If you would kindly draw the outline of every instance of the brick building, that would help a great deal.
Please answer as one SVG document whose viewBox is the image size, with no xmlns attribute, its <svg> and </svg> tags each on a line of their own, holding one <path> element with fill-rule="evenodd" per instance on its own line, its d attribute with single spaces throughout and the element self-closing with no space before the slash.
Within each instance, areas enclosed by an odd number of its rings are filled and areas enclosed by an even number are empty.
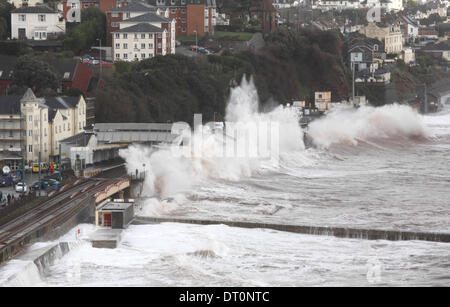
<svg viewBox="0 0 450 307">
<path fill-rule="evenodd" d="M 65 18 L 67 19 L 67 14 L 71 8 L 79 8 L 82 10 L 86 9 L 90 7 L 94 7 L 99 8 L 105 15 L 107 11 L 113 8 L 120 7 L 124 6 L 128 4 L 128 0 L 66 0 L 62 2 L 62 10 Z"/>
<path fill-rule="evenodd" d="M 157 7 L 168 10 L 168 17 L 176 20 L 176 36 L 195 35 L 195 30 L 199 36 L 203 36 L 206 33 L 214 34 L 214 27 L 216 24 L 216 20 L 218 15 L 216 5 L 216 0 L 152 0 L 151 3 Z"/>
</svg>

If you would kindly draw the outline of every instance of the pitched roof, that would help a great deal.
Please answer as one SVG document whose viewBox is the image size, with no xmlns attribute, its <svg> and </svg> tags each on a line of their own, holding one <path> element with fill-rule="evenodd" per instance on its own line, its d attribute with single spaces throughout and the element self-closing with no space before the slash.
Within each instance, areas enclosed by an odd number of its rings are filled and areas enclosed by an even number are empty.
<svg viewBox="0 0 450 307">
<path fill-rule="evenodd" d="M 12 79 L 12 74 L 17 57 L 13 56 L 4 55 L 0 55 L 0 80 L 8 80 Z"/>
<path fill-rule="evenodd" d="M 62 81 L 73 81 L 79 61 L 72 59 L 59 58 L 47 57 L 39 57 L 38 59 L 48 64 L 59 73 Z M 0 55 L 0 72 L 2 72 L 0 75 L 0 79 L 11 80 L 13 75 L 11 73 L 14 69 L 14 67 L 19 57 L 14 56 Z"/>
<path fill-rule="evenodd" d="M 78 147 L 86 147 L 88 144 L 91 138 L 91 137 L 95 134 L 91 133 L 82 132 L 75 135 L 62 140 L 60 142 L 68 144 L 76 145 Z"/>
<path fill-rule="evenodd" d="M 161 33 L 165 31 L 165 29 L 157 27 L 147 23 L 139 23 L 139 24 L 121 29 L 114 32 L 113 33 L 123 32 L 127 33 L 134 32 L 155 33 Z"/>
<path fill-rule="evenodd" d="M 22 98 L 21 101 L 34 101 L 36 100 L 36 96 L 35 95 L 31 89 L 32 88 L 28 88 Z"/>
<path fill-rule="evenodd" d="M 57 109 L 68 109 L 76 107 L 79 101 L 79 97 L 74 97 L 60 96 L 58 97 L 50 97 L 44 98 L 45 100 L 44 104 L 50 108 Z"/>
<path fill-rule="evenodd" d="M 6 115 L 19 114 L 20 112 L 20 101 L 22 97 L 20 96 L 0 96 L 0 114 L 8 114 Z"/>
<path fill-rule="evenodd" d="M 169 22 L 171 21 L 167 18 L 157 15 L 154 13 L 149 13 L 141 15 L 131 18 L 121 21 L 121 23 L 125 23 L 130 22 L 134 23 L 137 22 Z"/>
<path fill-rule="evenodd" d="M 216 6 L 216 0 L 184 0 L 184 5 L 182 0 L 150 0 L 149 2 L 153 5 L 161 6 L 165 7 L 178 6 L 185 6 L 188 4 L 205 4 L 207 7 Z"/>
<path fill-rule="evenodd" d="M 58 12 L 53 10 L 47 6 L 43 5 L 39 6 L 32 6 L 22 7 L 14 10 L 12 13 L 29 14 L 44 13 L 48 14 L 49 13 L 57 14 Z"/>
<path fill-rule="evenodd" d="M 153 12 L 157 10 L 157 7 L 150 5 L 138 2 L 134 2 L 124 6 L 110 9 L 108 12 Z"/>
</svg>

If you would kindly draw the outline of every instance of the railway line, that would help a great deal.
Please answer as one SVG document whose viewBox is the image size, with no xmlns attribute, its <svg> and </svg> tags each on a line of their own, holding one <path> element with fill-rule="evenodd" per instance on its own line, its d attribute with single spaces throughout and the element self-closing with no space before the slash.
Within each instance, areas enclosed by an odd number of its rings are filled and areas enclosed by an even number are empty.
<svg viewBox="0 0 450 307">
<path fill-rule="evenodd" d="M 84 204 L 97 192 L 103 190 L 109 185 L 114 184 L 119 179 L 105 179 L 91 180 L 80 180 L 76 182 L 71 186 L 46 200 L 24 214 L 5 224 L 0 227 L 0 253 L 11 246 L 23 246 L 31 241 L 32 234 L 34 234 L 48 225 L 57 226 L 63 223 L 75 215 L 80 206 Z M 12 254 L 16 253 L 16 248 L 14 248 Z"/>
</svg>

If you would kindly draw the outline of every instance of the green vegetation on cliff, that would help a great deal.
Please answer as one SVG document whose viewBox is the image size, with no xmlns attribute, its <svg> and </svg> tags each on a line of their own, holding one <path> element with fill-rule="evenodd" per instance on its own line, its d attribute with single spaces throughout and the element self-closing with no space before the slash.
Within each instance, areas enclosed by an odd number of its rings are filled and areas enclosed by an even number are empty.
<svg viewBox="0 0 450 307">
<path fill-rule="evenodd" d="M 115 64 L 116 72 L 97 93 L 96 116 L 98 122 L 153 122 L 182 121 L 191 122 L 193 113 L 202 113 L 206 120 L 212 120 L 216 112 L 216 118 L 223 118 L 230 87 L 235 86 L 244 75 L 253 77 L 259 93 L 262 106 L 274 101 L 281 103 L 303 98 L 310 99 L 316 90 L 332 90 L 333 100 L 338 100 L 348 96 L 349 88 L 349 72 L 343 63 L 341 53 L 342 40 L 336 32 L 304 31 L 298 33 L 283 28 L 266 38 L 266 47 L 256 54 L 248 52 L 236 54 L 225 53 L 221 56 L 214 55 L 191 58 L 179 55 L 161 56 L 139 62 Z"/>
</svg>

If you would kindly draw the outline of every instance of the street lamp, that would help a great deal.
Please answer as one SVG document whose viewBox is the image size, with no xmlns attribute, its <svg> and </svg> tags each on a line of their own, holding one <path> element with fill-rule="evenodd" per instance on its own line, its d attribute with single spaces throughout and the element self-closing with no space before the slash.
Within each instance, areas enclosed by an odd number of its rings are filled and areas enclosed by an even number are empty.
<svg viewBox="0 0 450 307">
<path fill-rule="evenodd" d="M 196 51 L 198 54 L 198 41 L 197 34 L 197 30 L 194 30 L 194 32 L 196 36 Z"/>
<path fill-rule="evenodd" d="M 100 45 L 100 64 L 99 62 L 100 68 L 100 79 L 101 81 L 102 73 L 102 52 L 101 39 L 96 39 L 96 41 L 99 41 Z"/>
</svg>

